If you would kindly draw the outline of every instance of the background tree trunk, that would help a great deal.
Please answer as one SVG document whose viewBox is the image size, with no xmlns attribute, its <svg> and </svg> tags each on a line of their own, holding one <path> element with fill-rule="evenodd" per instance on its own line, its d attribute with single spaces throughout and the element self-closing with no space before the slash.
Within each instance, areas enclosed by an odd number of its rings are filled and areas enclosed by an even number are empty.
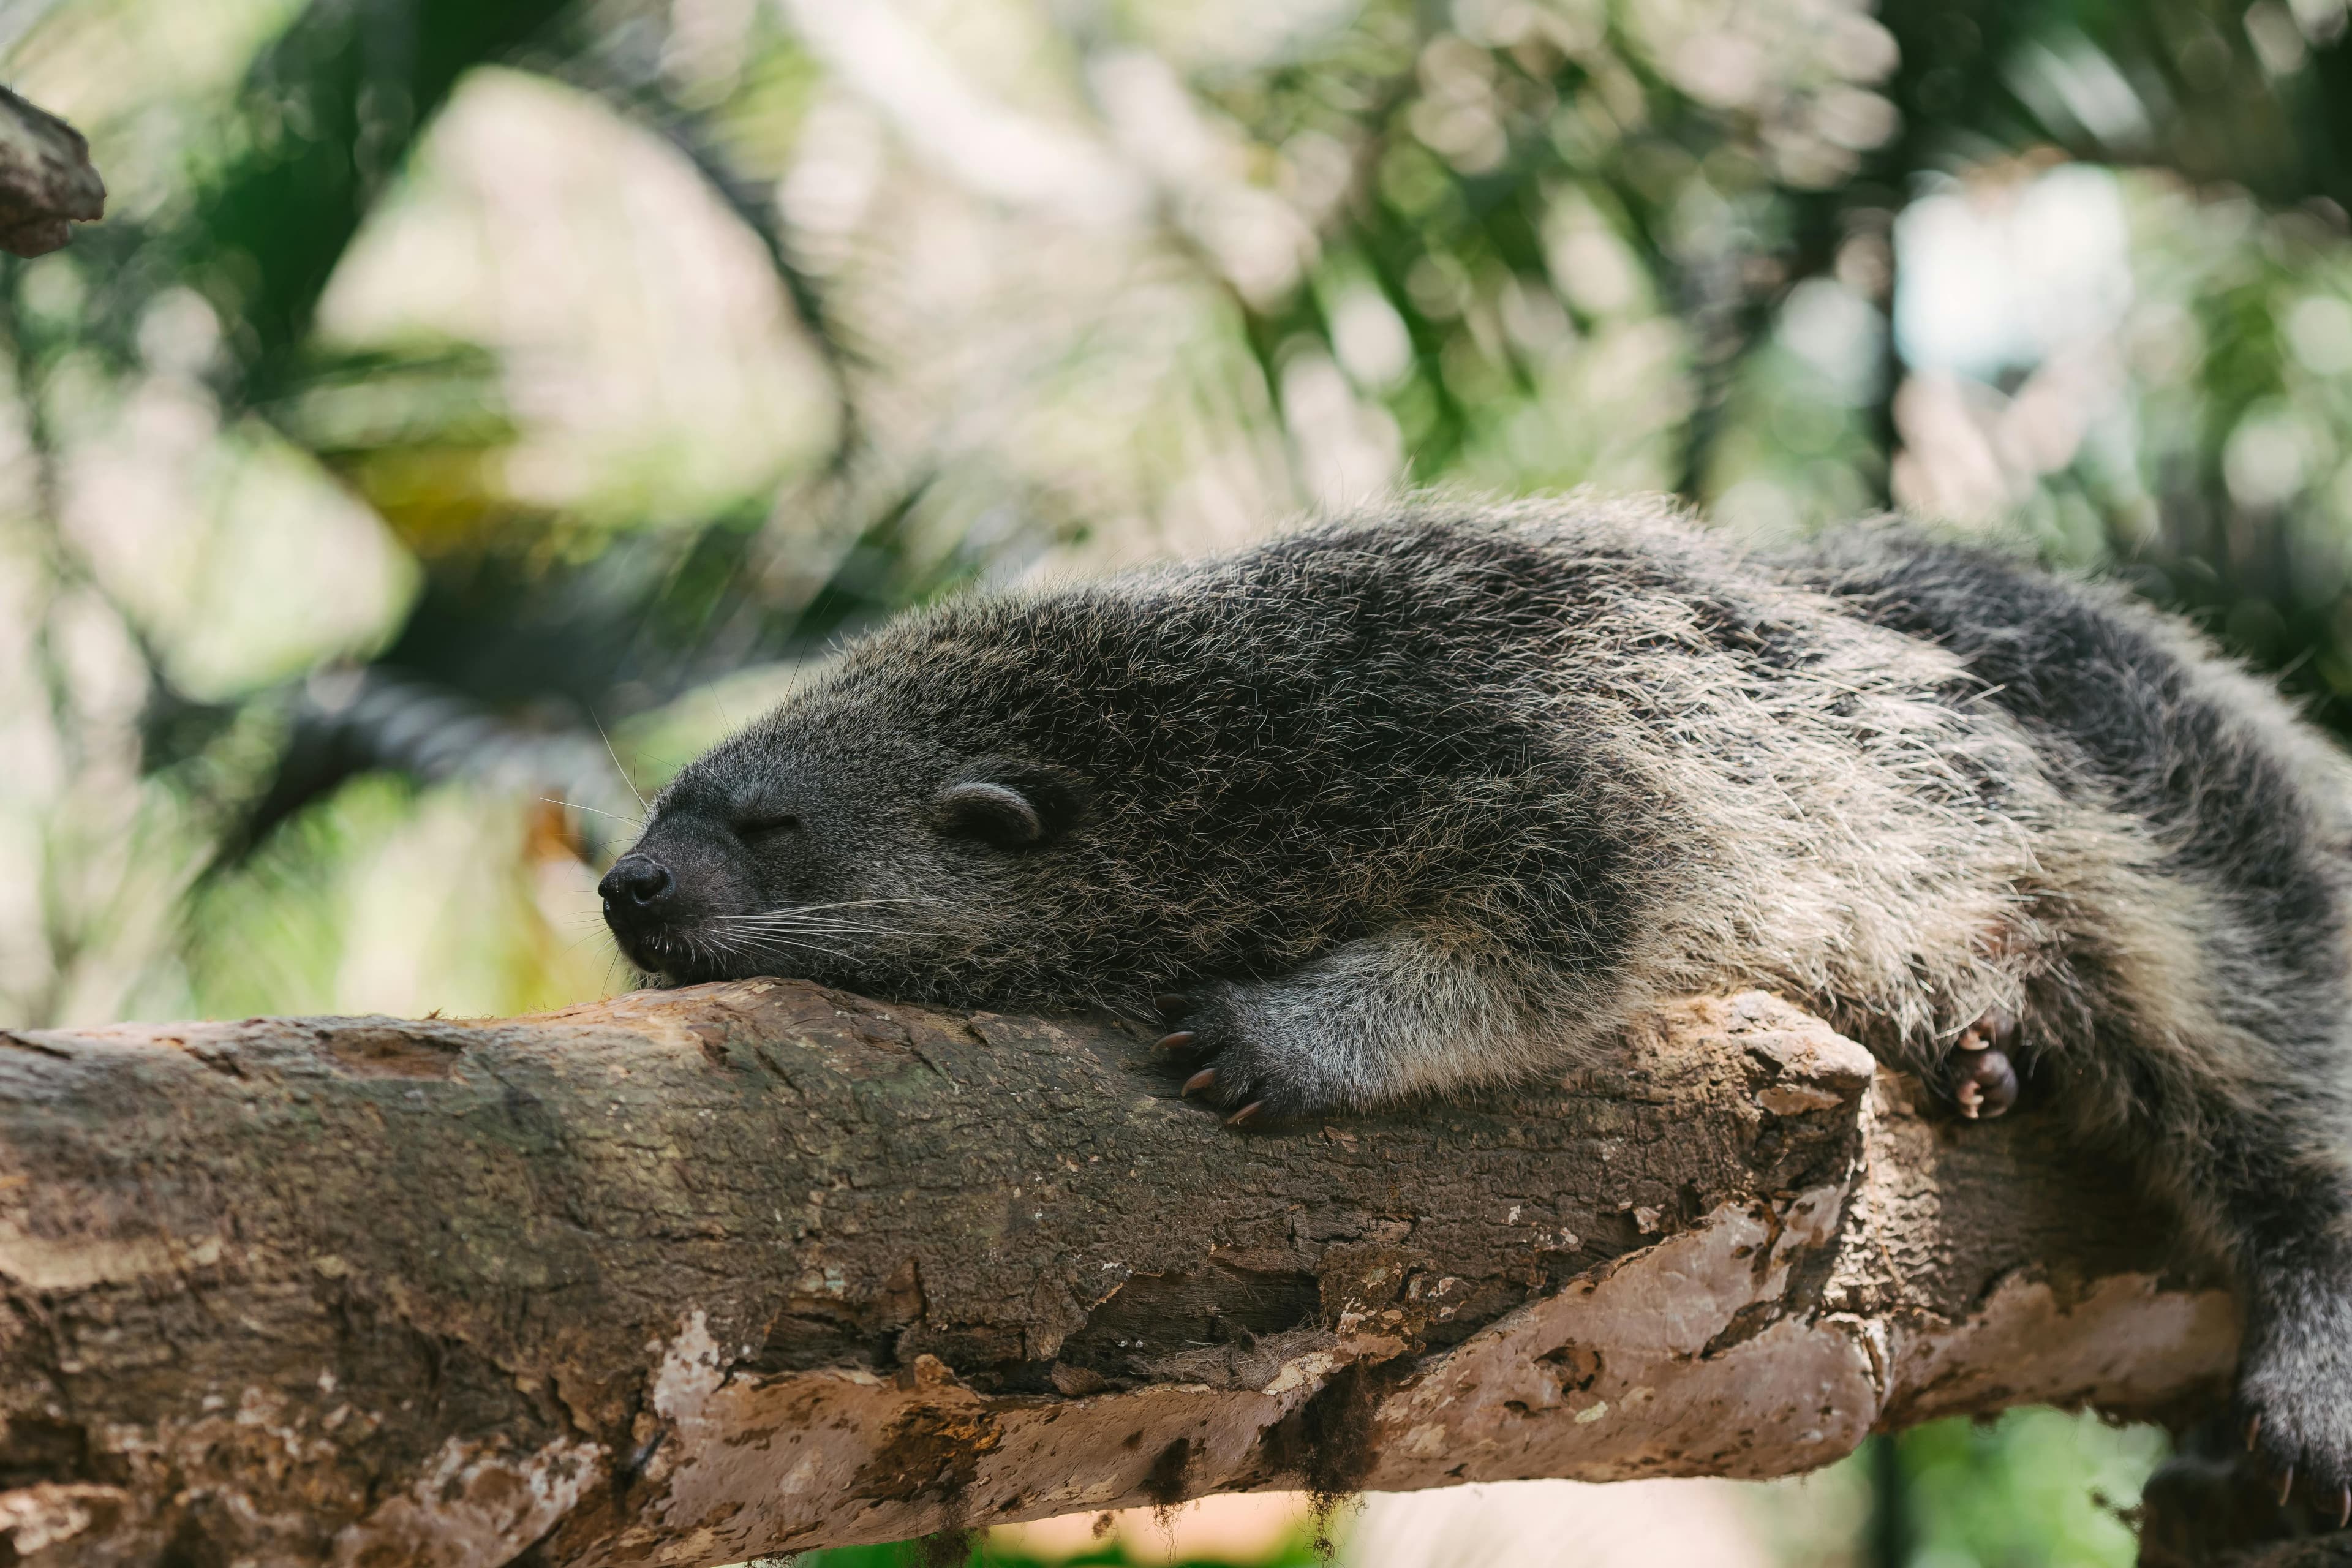
<svg viewBox="0 0 2352 1568">
<path fill-rule="evenodd" d="M 1760 994 L 1679 1004 L 1632 1031 L 1621 1053 L 1556 1085 L 1404 1114 L 1238 1134 L 1179 1100 L 1139 1035 L 1118 1026 L 888 1006 L 798 983 L 750 980 L 499 1021 L 279 1020 L 0 1036 L 1 1530 L 22 1560 L 58 1563 L 692 1564 L 1245 1488 L 1409 1489 L 1503 1477 L 1789 1474 L 1836 1458 L 1877 1427 L 2042 1400 L 2163 1416 L 2214 1400 L 2231 1369 L 2237 1322 L 2228 1294 L 2167 1251 L 2176 1227 L 2031 1100 L 2002 1122 L 1951 1120 L 1820 1022 Z"/>
<path fill-rule="evenodd" d="M 89 160 L 87 142 L 74 127 L 0 87 L 0 249 L 28 258 L 55 250 L 68 243 L 71 222 L 94 222 L 103 215 L 104 184 Z"/>
</svg>

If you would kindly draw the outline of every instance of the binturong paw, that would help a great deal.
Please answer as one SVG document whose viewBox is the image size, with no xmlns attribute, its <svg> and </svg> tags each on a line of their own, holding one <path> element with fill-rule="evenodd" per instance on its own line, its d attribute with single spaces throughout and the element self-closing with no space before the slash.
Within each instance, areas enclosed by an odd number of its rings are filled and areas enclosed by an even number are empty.
<svg viewBox="0 0 2352 1568">
<path fill-rule="evenodd" d="M 2273 1479 L 2281 1505 L 2302 1503 L 2315 1522 L 2330 1529 L 2352 1528 L 2352 1350 L 2340 1343 L 2273 1331 L 2257 1334 L 2243 1354 L 2236 1405 L 2247 1445 Z"/>
<path fill-rule="evenodd" d="M 1323 1080 L 1311 1042 L 1286 1038 L 1263 1008 L 1251 1007 L 1247 987 L 1219 984 L 1185 994 L 1165 994 L 1155 998 L 1155 1007 L 1171 1030 L 1156 1047 L 1174 1065 L 1188 1071 L 1181 1093 L 1224 1111 L 1227 1125 L 1242 1127 L 1270 1123 L 1339 1108 L 1341 1100 Z"/>
<path fill-rule="evenodd" d="M 1970 1120 L 1999 1118 L 2014 1105 L 2020 1091 L 2020 1077 L 2013 1055 L 2018 1032 L 2013 1018 L 1997 1010 L 1986 1014 L 1962 1034 L 1949 1065 L 1949 1091 L 1959 1114 Z"/>
</svg>

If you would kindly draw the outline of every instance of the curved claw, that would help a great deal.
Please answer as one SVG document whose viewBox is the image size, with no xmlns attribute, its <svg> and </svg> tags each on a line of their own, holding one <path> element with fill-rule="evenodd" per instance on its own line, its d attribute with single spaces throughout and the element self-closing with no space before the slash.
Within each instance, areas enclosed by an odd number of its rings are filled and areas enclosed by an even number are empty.
<svg viewBox="0 0 2352 1568">
<path fill-rule="evenodd" d="M 1161 993 L 1151 998 L 1154 1008 L 1163 1018 L 1172 1022 L 1187 1015 L 1192 1008 L 1192 999 L 1180 993 Z"/>
<path fill-rule="evenodd" d="M 1957 1049 L 1973 1052 L 2007 1045 L 2016 1029 L 2015 1020 L 2004 1010 L 1994 1008 L 1989 1010 L 1963 1032 L 1957 1042 Z"/>
<path fill-rule="evenodd" d="M 1253 1124 L 1258 1118 L 1264 1108 L 1264 1100 L 1257 1100 L 1245 1105 L 1226 1118 L 1226 1126 L 1242 1127 Z"/>
<path fill-rule="evenodd" d="M 1213 1068 L 1207 1068 L 1194 1074 L 1184 1082 L 1181 1090 L 1182 1097 L 1189 1098 L 1196 1092 L 1211 1086 L 1217 1080 L 1217 1070 Z"/>
<path fill-rule="evenodd" d="M 2352 1529 L 2352 1483 L 2339 1488 L 2338 1510 L 2339 1513 L 2339 1530 Z"/>
<path fill-rule="evenodd" d="M 2258 1411 L 2249 1418 L 2245 1435 L 2245 1444 L 2248 1453 L 2257 1451 L 2259 1436 L 2263 1418 Z"/>
<path fill-rule="evenodd" d="M 1184 1050 L 1192 1045 L 1195 1037 L 1192 1031 L 1178 1031 L 1168 1034 L 1156 1043 L 1154 1049 L 1162 1052 L 1173 1052 Z"/>
<path fill-rule="evenodd" d="M 2291 1463 L 2284 1469 L 2281 1483 L 2279 1500 L 2280 1505 L 2284 1508 L 2290 1501 L 2292 1497 L 2294 1470 Z"/>
<path fill-rule="evenodd" d="M 2015 1103 L 2019 1090 L 2018 1076 L 2008 1054 L 1998 1047 L 1987 1047 L 1973 1051 L 1965 1060 L 1965 1069 L 1953 1087 L 1953 1097 L 1962 1116 L 1971 1119 L 1989 1119 L 2001 1115 Z"/>
</svg>

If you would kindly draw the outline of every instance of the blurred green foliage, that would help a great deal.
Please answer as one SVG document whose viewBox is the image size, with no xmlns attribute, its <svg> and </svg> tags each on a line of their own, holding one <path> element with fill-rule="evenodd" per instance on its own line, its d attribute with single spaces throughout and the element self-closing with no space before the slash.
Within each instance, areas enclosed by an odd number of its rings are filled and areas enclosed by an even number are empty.
<svg viewBox="0 0 2352 1568">
<path fill-rule="evenodd" d="M 1584 0 L 1279 6 L 1239 46 L 1173 5 L 976 5 L 943 33 L 1000 31 L 1002 132 L 1034 132 L 1125 215 L 1121 247 L 1195 298 L 1167 324 L 1197 341 L 1140 364 L 1093 319 L 1042 323 L 1040 362 L 918 389 L 934 406 L 904 418 L 921 342 L 893 206 L 927 212 L 950 125 L 888 98 L 883 78 L 929 68 L 921 43 L 856 37 L 806 8 L 557 0 L 315 0 L 259 28 L 242 72 L 213 87 L 175 169 L 137 169 L 140 200 L 63 261 L 10 271 L 10 331 L 36 448 L 54 447 L 58 387 L 152 372 L 161 305 L 194 291 L 215 340 L 197 370 L 224 419 L 256 417 L 368 502 L 422 570 L 418 590 L 365 655 L 381 689 L 429 689 L 512 731 L 572 728 L 656 706 L 708 677 L 1159 510 L 1219 436 L 1275 457 L 1233 508 L 1271 513 L 1407 478 L 1518 489 L 1588 482 L 1672 488 L 1765 532 L 1808 527 L 1895 499 L 1957 504 L 1932 472 L 1953 431 L 1910 431 L 1925 479 L 1902 495 L 1904 343 L 1887 327 L 1906 205 L 1948 186 L 2002 199 L 2058 157 L 2129 171 L 2139 315 L 2108 324 L 2104 384 L 2074 389 L 2074 443 L 2019 454 L 2013 432 L 1971 432 L 1995 472 L 1960 498 L 2074 561 L 2116 557 L 2328 705 L 2350 689 L 2339 451 L 2345 366 L 2289 330 L 2343 311 L 2341 8 L 2305 5 L 1956 3 L 1621 5 Z M 504 479 L 527 424 L 509 405 L 510 358 L 458 332 L 322 333 L 319 309 L 356 243 L 413 205 L 419 142 L 467 75 L 501 63 L 559 81 L 677 153 L 760 247 L 815 370 L 802 444 L 731 493 L 627 484 L 547 501 Z M 155 772 L 199 762 L 240 708 L 273 705 L 290 730 L 272 770 L 186 769 L 233 858 L 358 772 L 464 773 L 463 755 L 420 755 L 418 725 L 333 726 L 286 688 L 190 692 L 154 616 L 130 614 L 152 681 L 142 758 Z M 1212 437 L 1108 465 L 1092 431 L 1068 466 L 960 440 L 953 423 L 1011 380 L 1041 423 L 1126 371 L 1139 420 L 1208 397 Z M 860 221 L 795 223 L 790 189 L 852 159 L 802 134 L 809 121 L 859 100 L 882 140 Z M 1069 228 L 1083 217 L 996 171 L 947 163 L 999 231 Z M 55 10 L 18 49 L 36 68 L 141 8 L 97 0 Z M 142 159 L 128 104 L 97 124 L 102 152 Z M 1985 395 L 2021 395 L 2044 363 L 1996 365 Z M 1087 280 L 1106 315 L 1137 287 Z M 1018 88 L 1066 112 L 1033 126 Z M 1183 546 L 1188 530 L 1162 524 L 1142 548 Z"/>
<path fill-rule="evenodd" d="M 2045 1563 L 2127 1565 L 2137 1558 L 2136 1538 L 2122 1512 L 2136 1505 L 2146 1477 L 2167 1451 L 2162 1434 L 2150 1427 L 2111 1429 L 2089 1415 L 2070 1415 L 2049 1410 L 2017 1410 L 1989 1423 L 1950 1419 L 1911 1429 L 1896 1438 L 1908 1489 L 1915 1561 L 1924 1568 L 1991 1568 Z"/>
<path fill-rule="evenodd" d="M 0 11 L 15 84 L 91 132 L 114 211 L 61 256 L 0 268 L 0 1005 L 9 1021 L 317 1008 L 517 1010 L 619 984 L 583 868 L 627 837 L 638 791 L 780 692 L 824 638 L 966 582 L 1201 551 L 1396 483 L 1668 488 L 1763 541 L 1894 502 L 2027 538 L 2061 563 L 2110 567 L 2286 679 L 2338 731 L 2352 731 L 2352 62 L 2340 0 L 991 0 L 849 6 L 792 0 L 23 0 Z M 2153 1462 L 2147 1436 L 2021 1415 L 1989 1429 L 1928 1427 L 1900 1445 L 1919 1563 L 2120 1562 L 2117 1531 L 2084 1499 Z"/>
</svg>

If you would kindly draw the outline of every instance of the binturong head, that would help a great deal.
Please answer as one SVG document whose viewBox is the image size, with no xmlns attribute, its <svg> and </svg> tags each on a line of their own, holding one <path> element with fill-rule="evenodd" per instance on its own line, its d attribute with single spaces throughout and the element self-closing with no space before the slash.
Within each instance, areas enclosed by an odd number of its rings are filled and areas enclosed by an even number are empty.
<svg viewBox="0 0 2352 1568">
<path fill-rule="evenodd" d="M 784 705 L 686 767 L 654 801 L 643 836 L 603 879 L 604 914 L 625 955 L 655 981 L 676 984 L 759 975 L 806 978 L 889 999 L 1028 1010 L 1063 1006 L 1135 1009 L 1190 974 L 1230 972 L 1270 908 L 1241 896 L 1255 880 L 1226 863 L 1254 840 L 1216 806 L 1230 787 L 1266 796 L 1255 770 L 1202 769 L 1198 729 L 1183 718 L 1201 700 L 1239 722 L 1257 658 L 1202 658 L 1202 641 L 1239 650 L 1244 639 L 1185 635 L 1200 610 L 1185 573 L 1166 573 L 1030 595 L 973 595 L 899 618 L 852 645 Z"/>
<path fill-rule="evenodd" d="M 895 679 L 863 678 L 855 665 L 692 763 L 654 800 L 643 836 L 600 882 L 604 918 L 624 953 L 651 978 L 675 984 L 759 974 L 811 978 L 863 991 L 911 998 L 1031 993 L 1043 953 L 1015 936 L 1073 874 L 1074 841 L 1087 827 L 1091 790 L 1084 773 L 1034 755 L 971 745 L 905 702 Z"/>
</svg>

